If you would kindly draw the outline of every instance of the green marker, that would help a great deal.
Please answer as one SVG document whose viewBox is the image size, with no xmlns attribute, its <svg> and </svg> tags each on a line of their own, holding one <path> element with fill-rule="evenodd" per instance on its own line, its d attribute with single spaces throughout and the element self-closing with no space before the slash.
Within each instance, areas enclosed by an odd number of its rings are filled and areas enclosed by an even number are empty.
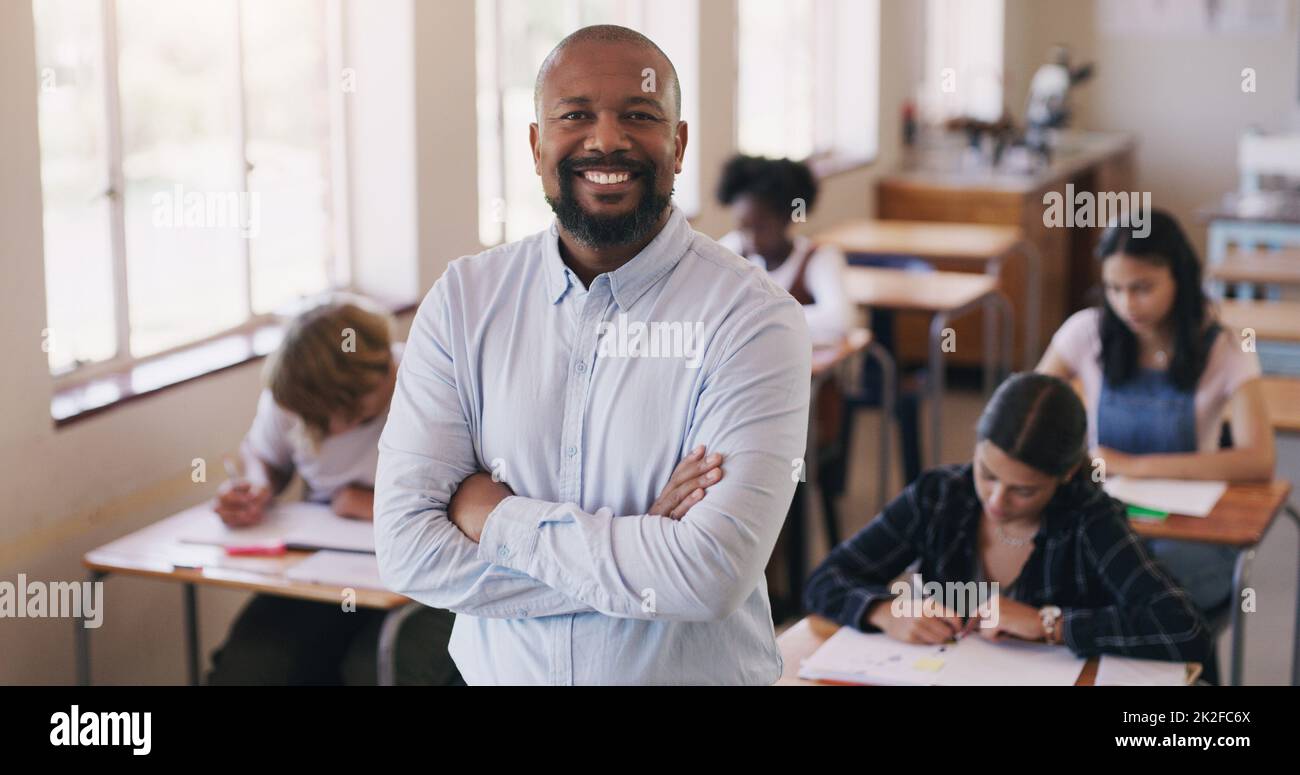
<svg viewBox="0 0 1300 775">
<path fill-rule="evenodd" d="M 1167 512 L 1143 507 L 1131 504 L 1127 505 L 1127 513 L 1130 518 L 1147 519 L 1153 519 L 1158 520 L 1166 518 L 1170 513 Z"/>
</svg>

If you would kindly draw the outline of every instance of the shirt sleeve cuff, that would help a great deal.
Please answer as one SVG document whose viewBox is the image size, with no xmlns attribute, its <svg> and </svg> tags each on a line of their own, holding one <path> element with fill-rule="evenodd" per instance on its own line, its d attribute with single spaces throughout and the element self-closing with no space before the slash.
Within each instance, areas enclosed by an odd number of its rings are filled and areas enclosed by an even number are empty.
<svg viewBox="0 0 1300 775">
<path fill-rule="evenodd" d="M 478 559 L 486 563 L 505 567 L 526 573 L 534 553 L 539 536 L 539 526 L 549 504 L 521 496 L 508 496 L 498 503 L 486 520 L 480 538 L 477 553 Z"/>
<path fill-rule="evenodd" d="M 879 628 L 867 622 L 865 618 L 870 607 L 875 603 L 882 600 L 891 600 L 897 596 L 889 592 L 881 592 L 872 590 L 858 589 L 850 593 L 851 600 L 847 601 L 843 609 L 840 624 L 852 627 L 866 633 L 880 632 Z"/>
<path fill-rule="evenodd" d="M 1060 623 L 1063 629 L 1064 642 L 1076 655 L 1091 655 L 1094 651 L 1093 646 L 1095 639 L 1093 612 L 1087 609 L 1072 608 L 1063 610 Z"/>
</svg>

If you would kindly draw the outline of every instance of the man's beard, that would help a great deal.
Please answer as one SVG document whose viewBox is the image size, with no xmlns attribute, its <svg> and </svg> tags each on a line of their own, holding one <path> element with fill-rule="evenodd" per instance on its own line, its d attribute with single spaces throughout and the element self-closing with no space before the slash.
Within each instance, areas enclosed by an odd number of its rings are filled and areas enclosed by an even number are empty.
<svg viewBox="0 0 1300 775">
<path fill-rule="evenodd" d="M 613 164 L 612 168 L 636 173 L 642 190 L 637 206 L 630 212 L 621 215 L 599 216 L 589 213 L 579 203 L 575 194 L 575 176 L 580 170 L 602 166 L 608 169 L 611 165 L 584 159 L 581 167 L 576 167 L 574 159 L 563 159 L 557 166 L 560 190 L 559 198 L 545 197 L 562 227 L 583 245 L 598 249 L 639 243 L 649 236 L 663 212 L 671 204 L 671 192 L 667 195 L 659 194 L 656 185 L 656 173 L 653 165 L 631 164 L 625 161 Z"/>
</svg>

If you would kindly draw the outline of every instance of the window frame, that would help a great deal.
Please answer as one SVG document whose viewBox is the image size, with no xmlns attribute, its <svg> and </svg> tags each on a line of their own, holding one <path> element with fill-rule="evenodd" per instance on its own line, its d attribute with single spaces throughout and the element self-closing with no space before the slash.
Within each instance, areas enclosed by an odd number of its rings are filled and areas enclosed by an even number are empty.
<svg viewBox="0 0 1300 775">
<path fill-rule="evenodd" d="M 838 120 L 841 100 L 839 93 L 841 86 L 838 58 L 840 50 L 836 33 L 840 30 L 838 0 L 812 0 L 812 25 L 809 40 L 799 42 L 812 48 L 813 102 L 811 134 L 813 148 L 809 154 L 796 160 L 808 164 L 818 180 L 870 165 L 879 157 L 881 112 L 879 103 L 881 34 L 881 3 L 877 0 L 868 0 L 867 14 L 872 27 L 867 42 L 872 47 L 866 52 L 870 70 L 860 77 L 868 79 L 866 108 L 869 112 L 863 127 L 870 139 L 865 152 L 839 145 Z M 742 47 L 739 40 L 744 0 L 736 0 L 736 83 L 732 145 L 738 153 L 753 153 L 741 147 L 741 95 Z"/>
<path fill-rule="evenodd" d="M 82 363 L 55 370 L 45 364 L 57 395 L 114 374 L 129 373 L 135 366 L 168 358 L 192 349 L 200 349 L 233 335 L 250 336 L 281 319 L 277 313 L 252 314 L 252 249 L 247 239 L 240 239 L 240 261 L 245 319 L 240 324 L 141 357 L 130 354 L 131 331 L 126 240 L 125 184 L 119 74 L 117 0 L 100 0 L 100 39 L 102 50 L 107 179 L 109 187 L 98 196 L 109 201 L 108 217 L 114 323 L 114 354 L 107 359 Z M 350 227 L 351 211 L 346 172 L 350 154 L 346 121 L 346 96 L 341 88 L 330 87 L 328 93 L 330 181 L 329 227 L 333 237 L 333 255 L 325 258 L 329 284 L 324 294 L 355 290 L 351 281 L 355 273 Z M 237 94 L 235 102 L 237 156 L 242 162 L 238 178 L 242 191 L 248 191 L 248 176 L 252 168 L 248 159 L 243 17 L 243 0 L 236 0 L 233 16 Z M 324 0 L 324 13 L 326 78 L 328 83 L 345 58 L 346 46 L 343 0 Z M 44 303 L 49 304 L 48 288 Z"/>
</svg>

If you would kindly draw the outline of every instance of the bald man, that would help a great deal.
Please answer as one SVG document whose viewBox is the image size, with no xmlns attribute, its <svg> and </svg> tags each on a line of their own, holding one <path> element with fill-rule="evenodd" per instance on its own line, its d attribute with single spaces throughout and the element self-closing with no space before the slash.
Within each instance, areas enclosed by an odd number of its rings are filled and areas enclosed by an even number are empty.
<svg viewBox="0 0 1300 775">
<path fill-rule="evenodd" d="M 449 651 L 469 684 L 772 683 L 782 672 L 763 573 L 791 500 L 807 434 L 810 344 L 800 306 L 756 267 L 693 230 L 670 197 L 687 148 L 687 124 L 680 119 L 680 87 L 672 63 L 648 38 L 623 27 L 595 26 L 577 31 L 558 44 L 540 67 L 529 140 L 545 196 L 557 217 L 548 231 L 454 261 L 422 302 L 412 327 L 380 449 L 375 499 L 376 546 L 383 580 L 394 590 L 457 615 Z M 659 514 L 655 496 L 699 447 L 724 456 L 725 477 L 691 483 L 684 513 Z"/>
</svg>

